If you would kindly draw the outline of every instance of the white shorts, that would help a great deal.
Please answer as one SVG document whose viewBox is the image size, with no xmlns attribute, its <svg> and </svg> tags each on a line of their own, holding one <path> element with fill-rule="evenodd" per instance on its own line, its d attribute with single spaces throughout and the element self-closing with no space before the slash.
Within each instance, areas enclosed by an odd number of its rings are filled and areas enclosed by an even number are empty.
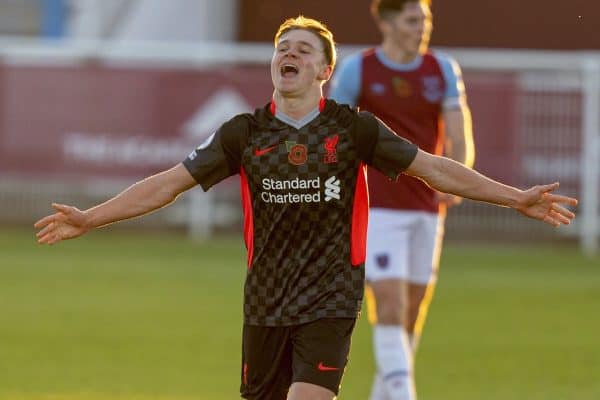
<svg viewBox="0 0 600 400">
<path fill-rule="evenodd" d="M 426 285 L 436 280 L 444 231 L 444 215 L 420 211 L 408 211 L 377 208 L 372 208 L 369 213 L 368 236 L 367 240 L 366 277 L 367 281 L 375 281 L 385 279 L 402 279 L 413 283 Z"/>
</svg>

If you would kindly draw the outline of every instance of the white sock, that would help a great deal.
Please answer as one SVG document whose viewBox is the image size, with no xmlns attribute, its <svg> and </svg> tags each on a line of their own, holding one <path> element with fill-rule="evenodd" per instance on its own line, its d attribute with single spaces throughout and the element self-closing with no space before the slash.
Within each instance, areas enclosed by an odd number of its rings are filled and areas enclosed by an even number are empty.
<svg viewBox="0 0 600 400">
<path fill-rule="evenodd" d="M 390 400 L 387 395 L 387 391 L 384 385 L 383 379 L 380 374 L 376 372 L 374 376 L 371 390 L 369 400 Z"/>
<path fill-rule="evenodd" d="M 375 325 L 373 334 L 374 340 L 374 352 L 377 368 L 383 380 L 383 384 L 390 400 L 416 400 L 416 395 L 413 374 L 413 359 L 406 331 L 402 326 L 396 325 Z"/>
</svg>

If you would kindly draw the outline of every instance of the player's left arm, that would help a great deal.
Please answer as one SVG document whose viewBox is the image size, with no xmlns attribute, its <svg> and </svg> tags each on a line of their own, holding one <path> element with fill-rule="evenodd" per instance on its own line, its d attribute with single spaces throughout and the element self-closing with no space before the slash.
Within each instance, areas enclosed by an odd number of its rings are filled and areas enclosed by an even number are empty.
<svg viewBox="0 0 600 400">
<path fill-rule="evenodd" d="M 520 190 L 516 188 L 496 181 L 447 157 L 433 155 L 418 149 L 416 156 L 405 172 L 410 175 L 420 178 L 436 190 L 475 200 L 482 201 L 513 208 L 526 216 L 540 220 L 554 226 L 558 226 L 569 223 L 575 217 L 574 213 L 564 207 L 577 205 L 577 199 L 551 193 L 559 187 L 558 182 L 550 184 L 534 186 L 526 190 Z"/>
<path fill-rule="evenodd" d="M 383 122 L 368 112 L 359 112 L 353 130 L 359 156 L 366 164 L 372 166 L 393 180 L 403 172 L 421 179 L 438 191 L 476 200 L 514 208 L 524 215 L 541 220 L 554 226 L 569 224 L 575 215 L 562 205 L 577 205 L 576 199 L 551 193 L 558 188 L 558 183 L 536 186 L 523 190 L 497 182 L 458 162 L 446 157 L 433 155 L 420 149 L 388 128 Z"/>
</svg>

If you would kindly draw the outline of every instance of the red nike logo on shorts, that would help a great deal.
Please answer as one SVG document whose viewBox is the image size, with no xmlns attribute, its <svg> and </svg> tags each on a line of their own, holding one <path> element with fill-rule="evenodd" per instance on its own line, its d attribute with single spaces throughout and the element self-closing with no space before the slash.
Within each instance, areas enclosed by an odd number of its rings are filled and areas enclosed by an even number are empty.
<svg viewBox="0 0 600 400">
<path fill-rule="evenodd" d="M 339 368 L 327 366 L 325 366 L 321 361 L 316 368 L 320 371 L 338 371 L 339 369 Z"/>
<path fill-rule="evenodd" d="M 261 156 L 268 153 L 269 152 L 278 147 L 278 145 L 276 145 L 261 149 L 255 148 L 255 156 Z"/>
</svg>

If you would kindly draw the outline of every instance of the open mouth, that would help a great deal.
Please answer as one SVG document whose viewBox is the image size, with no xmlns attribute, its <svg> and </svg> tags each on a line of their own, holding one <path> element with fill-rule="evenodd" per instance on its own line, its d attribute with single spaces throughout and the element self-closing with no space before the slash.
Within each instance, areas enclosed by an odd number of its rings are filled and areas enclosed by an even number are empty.
<svg viewBox="0 0 600 400">
<path fill-rule="evenodd" d="M 297 66 L 290 64 L 283 64 L 280 69 L 281 74 L 282 76 L 287 78 L 296 76 L 299 72 L 299 70 Z"/>
</svg>

